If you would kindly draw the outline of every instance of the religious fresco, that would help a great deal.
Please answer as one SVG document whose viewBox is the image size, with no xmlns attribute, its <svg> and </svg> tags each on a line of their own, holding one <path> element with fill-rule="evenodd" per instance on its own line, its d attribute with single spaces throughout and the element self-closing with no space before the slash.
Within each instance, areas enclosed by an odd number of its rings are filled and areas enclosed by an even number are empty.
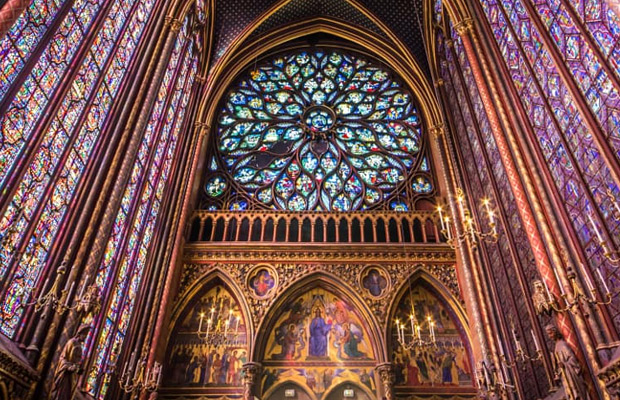
<svg viewBox="0 0 620 400">
<path fill-rule="evenodd" d="M 383 297 L 388 293 L 390 286 L 389 276 L 383 268 L 371 267 L 367 267 L 361 275 L 361 286 L 370 296 L 378 298 Z"/>
<path fill-rule="evenodd" d="M 366 386 L 371 390 L 375 389 L 374 370 L 374 354 L 367 329 L 367 324 L 361 320 L 355 307 L 338 296 L 321 288 L 317 288 L 295 298 L 292 302 L 285 304 L 268 338 L 263 361 L 262 393 L 266 394 L 272 388 L 283 382 L 293 382 L 310 389 L 319 400 L 332 386 L 346 381 Z"/>
<path fill-rule="evenodd" d="M 394 320 L 405 321 L 404 336 L 406 344 L 412 340 L 413 322 L 410 326 L 412 312 L 420 326 L 420 336 L 425 343 L 421 346 L 414 346 L 412 350 L 407 350 L 398 344 L 399 335 L 395 324 L 392 324 L 393 351 L 392 356 L 396 378 L 395 385 L 409 387 L 432 386 L 436 387 L 463 386 L 472 386 L 472 368 L 469 353 L 469 344 L 465 343 L 453 317 L 435 295 L 422 286 L 417 285 L 406 291 L 397 307 Z M 432 329 L 435 340 L 435 345 L 429 344 Z M 432 320 L 432 328 L 428 322 Z"/>
<path fill-rule="evenodd" d="M 170 386 L 229 387 L 239 387 L 241 383 L 241 373 L 243 364 L 248 361 L 246 327 L 239 304 L 223 285 L 217 284 L 206 292 L 200 299 L 190 306 L 175 329 L 171 337 L 171 345 L 168 352 L 165 385 Z"/>
<path fill-rule="evenodd" d="M 259 266 L 250 273 L 247 284 L 251 294 L 255 297 L 259 299 L 269 298 L 274 294 L 277 287 L 277 274 L 273 268 L 266 266 Z"/>
</svg>

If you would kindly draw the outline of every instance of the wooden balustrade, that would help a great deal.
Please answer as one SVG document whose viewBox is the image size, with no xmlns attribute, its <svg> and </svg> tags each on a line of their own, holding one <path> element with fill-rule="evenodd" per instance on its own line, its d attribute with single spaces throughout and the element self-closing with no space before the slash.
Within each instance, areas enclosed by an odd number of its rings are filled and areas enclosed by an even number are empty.
<svg viewBox="0 0 620 400">
<path fill-rule="evenodd" d="M 254 211 L 248 212 L 216 211 L 199 210 L 194 213 L 187 231 L 188 242 L 249 242 L 288 243 L 295 242 L 318 243 L 438 243 L 446 242 L 438 227 L 438 217 L 431 211 L 397 212 L 383 211 L 338 213 L 304 212 Z"/>
</svg>

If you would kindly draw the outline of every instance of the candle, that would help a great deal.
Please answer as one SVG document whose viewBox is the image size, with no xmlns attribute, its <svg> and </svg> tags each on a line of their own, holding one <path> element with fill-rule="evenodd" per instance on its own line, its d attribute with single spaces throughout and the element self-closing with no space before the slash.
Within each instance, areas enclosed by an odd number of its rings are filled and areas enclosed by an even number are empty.
<svg viewBox="0 0 620 400">
<path fill-rule="evenodd" d="M 416 333 L 418 341 L 421 341 L 421 330 L 420 325 L 416 325 Z"/>
<path fill-rule="evenodd" d="M 40 301 L 42 301 L 42 298 L 44 294 L 44 291 L 48 284 L 50 278 L 48 277 L 45 281 L 44 285 L 42 287 L 41 292 L 39 298 Z"/>
<path fill-rule="evenodd" d="M 83 296 L 85 289 L 86 288 L 89 277 L 87 274 L 85 278 L 79 294 L 79 298 L 80 300 Z"/>
<path fill-rule="evenodd" d="M 498 348 L 500 356 L 503 357 L 504 355 L 504 353 L 502 345 L 502 341 L 500 340 L 499 333 L 496 338 L 498 342 Z"/>
<path fill-rule="evenodd" d="M 553 270 L 554 275 L 559 287 L 561 295 L 565 295 L 565 293 L 562 282 L 559 277 L 555 268 L 552 267 L 552 272 Z"/>
<path fill-rule="evenodd" d="M 211 320 L 215 320 L 214 319 L 215 307 L 212 307 L 211 309 L 210 318 Z"/>
<path fill-rule="evenodd" d="M 445 224 L 443 219 L 442 208 L 441 206 L 438 206 L 437 209 L 439 216 L 442 231 L 445 231 Z"/>
<path fill-rule="evenodd" d="M 401 322 L 400 327 L 401 333 L 401 337 L 403 342 L 405 341 L 404 326 L 403 322 L 402 324 Z"/>
<path fill-rule="evenodd" d="M 225 323 L 224 337 L 226 338 L 227 337 L 228 329 L 230 321 L 228 319 Z"/>
<path fill-rule="evenodd" d="M 70 299 L 72 295 L 74 288 L 75 282 L 72 282 L 71 286 L 70 287 L 69 291 L 65 300 L 65 307 L 69 307 L 70 301 Z"/>
<path fill-rule="evenodd" d="M 601 273 L 600 269 L 595 270 L 597 271 L 598 276 L 602 283 L 604 287 L 606 296 L 607 295 L 611 293 L 610 292 L 606 282 L 603 277 Z"/>
<path fill-rule="evenodd" d="M 163 368 L 161 364 L 157 363 L 155 364 L 158 366 L 157 381 L 157 386 L 159 386 L 161 381 L 162 371 Z"/>
<path fill-rule="evenodd" d="M 544 279 L 543 278 L 542 282 L 545 288 L 547 295 L 548 301 L 551 302 L 554 300 Z"/>
<path fill-rule="evenodd" d="M 515 343 L 517 352 L 518 351 L 520 351 L 521 347 L 521 346 L 516 334 L 516 330 L 513 329 L 512 332 L 513 339 Z"/>
<path fill-rule="evenodd" d="M 213 320 L 209 319 L 207 321 L 207 328 L 205 340 L 207 340 L 209 336 L 209 332 L 211 327 L 212 321 Z"/>
<path fill-rule="evenodd" d="M 127 360 L 124 364 L 123 373 L 122 371 L 122 376 L 125 376 L 127 370 L 128 364 Z"/>
<path fill-rule="evenodd" d="M 490 384 L 491 382 L 489 375 L 488 376 L 488 371 L 483 361 L 482 366 L 484 372 L 485 380 L 487 384 Z"/>
<path fill-rule="evenodd" d="M 446 224 L 446 228 L 448 239 L 448 240 L 452 240 L 451 230 L 450 223 L 450 219 L 451 218 L 447 217 L 445 219 Z"/>
<path fill-rule="evenodd" d="M 596 225 L 591 215 L 589 214 L 588 213 L 588 218 L 593 228 L 598 239 L 600 243 L 604 242 L 604 241 L 601 234 Z"/>
<path fill-rule="evenodd" d="M 508 372 L 505 364 L 503 362 L 502 367 L 503 374 L 506 380 L 510 379 L 509 378 Z"/>
<path fill-rule="evenodd" d="M 534 343 L 536 352 L 538 353 L 540 351 L 540 347 L 536 336 L 533 330 L 534 329 L 531 329 L 531 333 Z"/>
<path fill-rule="evenodd" d="M 238 333 L 239 323 L 241 317 L 239 316 L 236 317 L 235 330 L 235 335 L 239 334 Z"/>
<path fill-rule="evenodd" d="M 414 315 L 412 315 L 414 314 L 410 315 L 410 320 L 412 332 L 412 336 L 415 332 L 415 330 Z"/>
<path fill-rule="evenodd" d="M 595 288 L 591 279 L 588 272 L 583 264 L 580 264 L 584 277 L 585 282 L 587 287 L 590 292 L 594 292 L 595 290 Z"/>
<path fill-rule="evenodd" d="M 201 330 L 204 317 L 204 313 L 202 311 L 200 314 L 200 319 L 198 331 L 200 334 Z"/>
</svg>

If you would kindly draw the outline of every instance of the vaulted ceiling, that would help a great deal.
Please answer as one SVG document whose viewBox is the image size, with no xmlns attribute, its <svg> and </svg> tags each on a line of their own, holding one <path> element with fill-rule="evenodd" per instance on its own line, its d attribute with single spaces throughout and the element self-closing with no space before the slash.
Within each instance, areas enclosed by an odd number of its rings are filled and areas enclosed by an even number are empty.
<svg viewBox="0 0 620 400">
<path fill-rule="evenodd" d="M 287 1 L 277 0 L 219 0 L 215 6 L 215 24 L 212 60 L 217 61 L 238 38 L 258 20 L 265 17 L 264 21 L 252 31 L 246 41 L 258 41 L 264 34 L 283 27 L 289 24 L 322 17 L 337 20 L 360 29 L 369 31 L 392 43 L 390 36 L 395 37 L 407 48 L 416 59 L 424 72 L 429 75 L 428 64 L 422 37 L 423 9 L 422 0 L 291 0 Z"/>
</svg>

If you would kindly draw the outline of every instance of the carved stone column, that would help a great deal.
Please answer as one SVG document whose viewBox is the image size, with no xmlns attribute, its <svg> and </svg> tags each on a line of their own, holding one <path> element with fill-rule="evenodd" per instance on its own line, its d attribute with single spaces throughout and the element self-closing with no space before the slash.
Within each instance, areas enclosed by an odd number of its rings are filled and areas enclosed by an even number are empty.
<svg viewBox="0 0 620 400">
<path fill-rule="evenodd" d="M 253 362 L 248 362 L 242 366 L 242 373 L 243 395 L 242 400 L 253 400 L 255 391 L 256 389 L 256 385 L 259 381 L 260 374 L 263 366 L 259 363 Z"/>
<path fill-rule="evenodd" d="M 394 393 L 393 388 L 395 381 L 395 374 L 394 369 L 391 363 L 382 363 L 384 364 L 379 364 L 376 368 L 380 379 L 383 392 L 383 395 L 386 400 L 394 400 Z"/>
</svg>

